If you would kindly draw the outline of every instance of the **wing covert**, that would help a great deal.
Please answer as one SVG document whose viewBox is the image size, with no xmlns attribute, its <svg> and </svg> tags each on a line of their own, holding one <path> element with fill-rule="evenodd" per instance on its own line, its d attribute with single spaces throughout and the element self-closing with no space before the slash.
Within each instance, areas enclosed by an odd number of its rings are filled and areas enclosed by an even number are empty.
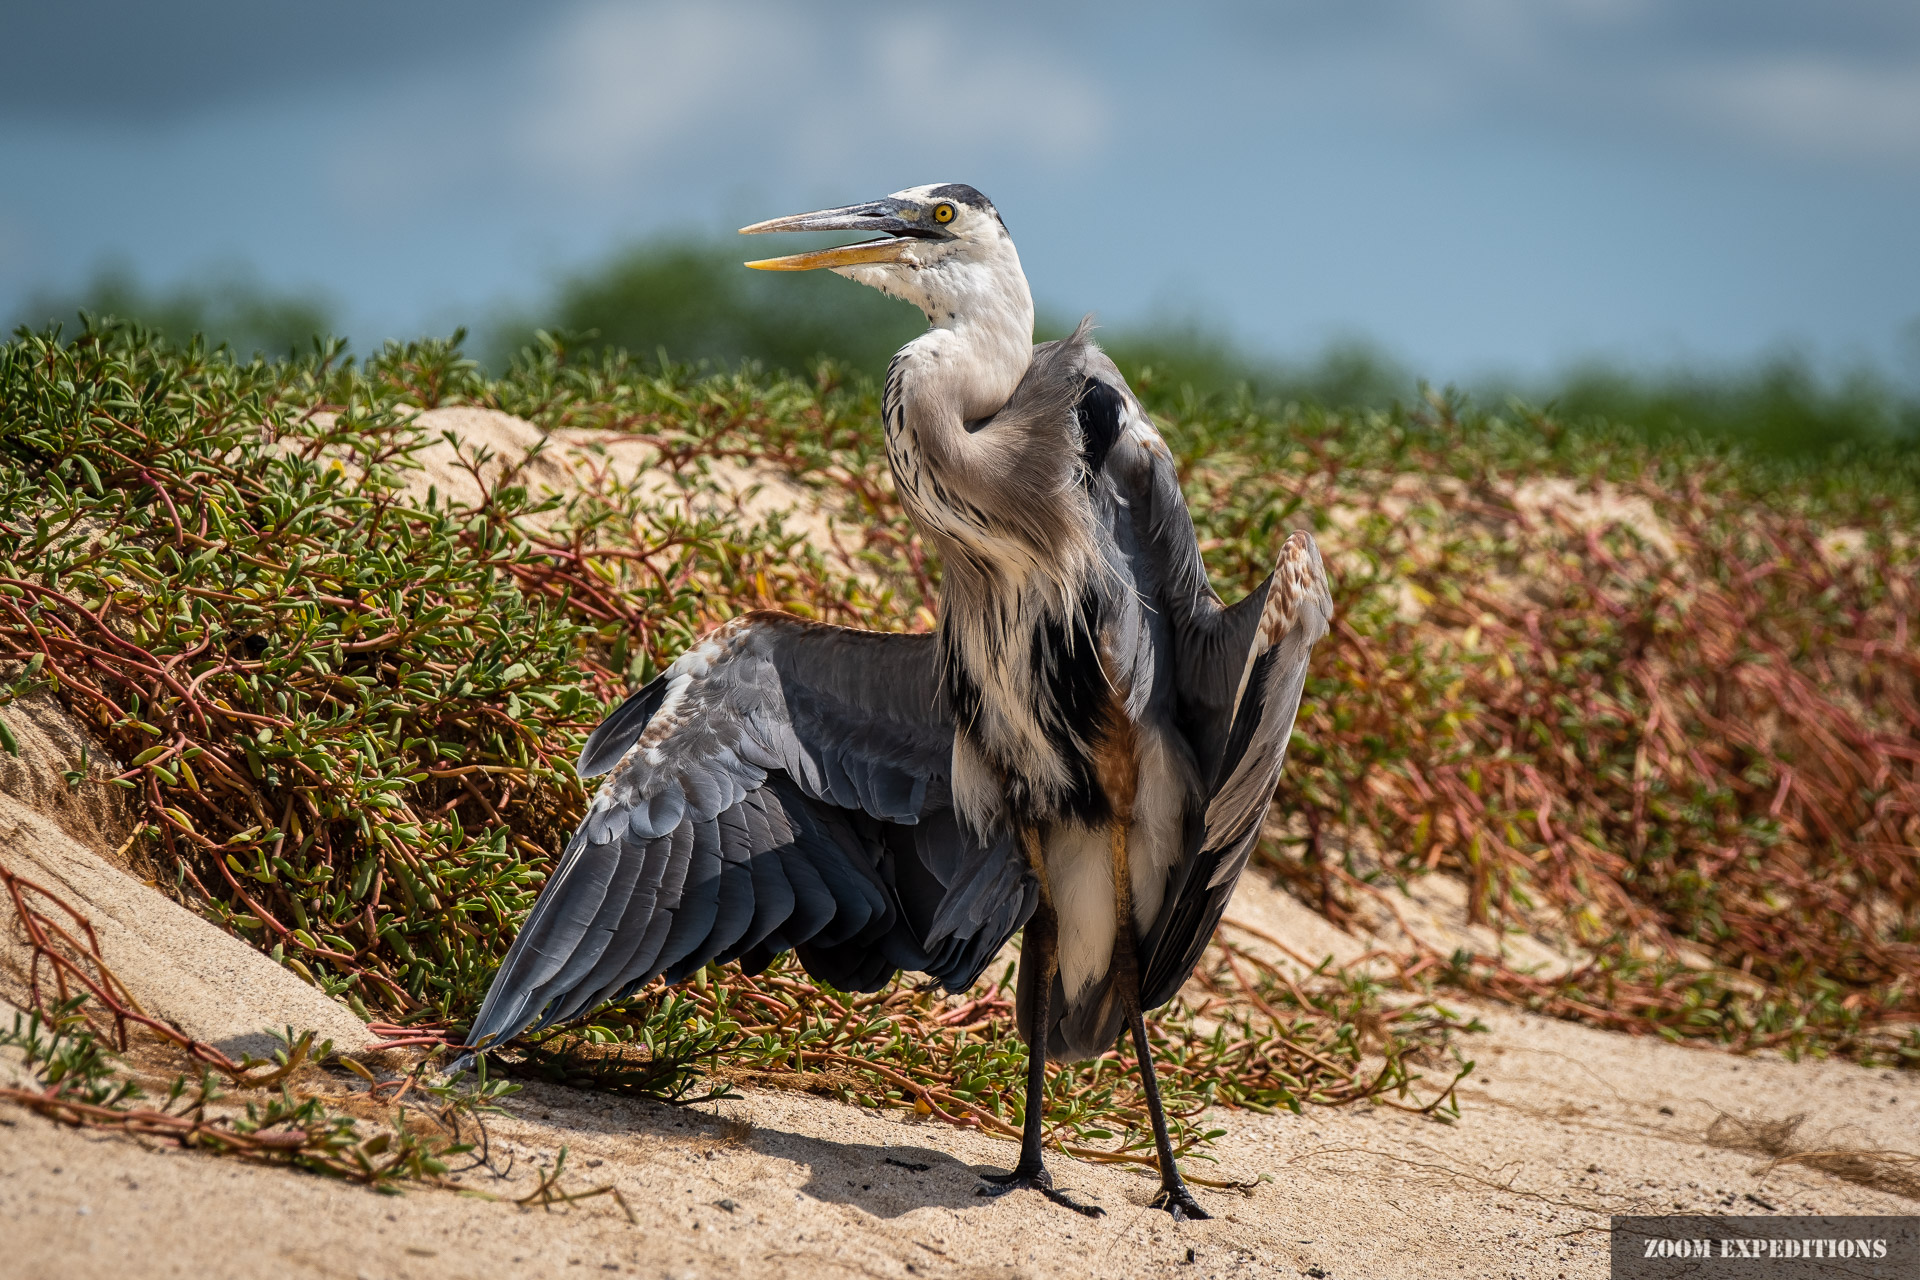
<svg viewBox="0 0 1920 1280">
<path fill-rule="evenodd" d="M 934 637 L 860 631 L 759 611 L 714 630 L 614 712 L 588 739 L 579 765 L 582 777 L 610 771 L 503 962 L 468 1038 L 472 1045 L 498 1044 L 525 1030 L 575 1018 L 660 976 L 676 982 L 711 961 L 737 959 L 755 973 L 781 951 L 795 949 L 811 973 L 846 989 L 873 989 L 902 967 L 929 973 L 953 990 L 964 989 L 1032 909 L 1035 891 L 1008 839 L 982 843 L 957 823 L 951 809 L 952 727 L 940 695 Z"/>
</svg>

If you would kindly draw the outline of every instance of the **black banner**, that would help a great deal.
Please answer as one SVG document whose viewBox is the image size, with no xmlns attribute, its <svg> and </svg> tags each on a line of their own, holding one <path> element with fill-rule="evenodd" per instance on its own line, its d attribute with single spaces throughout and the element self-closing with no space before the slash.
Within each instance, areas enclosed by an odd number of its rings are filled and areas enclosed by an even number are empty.
<svg viewBox="0 0 1920 1280">
<path fill-rule="evenodd" d="M 1920 1217 L 1800 1216 L 1625 1216 L 1612 1218 L 1611 1273 L 1613 1280 L 1861 1280 L 1915 1280 L 1920 1277 Z"/>
</svg>

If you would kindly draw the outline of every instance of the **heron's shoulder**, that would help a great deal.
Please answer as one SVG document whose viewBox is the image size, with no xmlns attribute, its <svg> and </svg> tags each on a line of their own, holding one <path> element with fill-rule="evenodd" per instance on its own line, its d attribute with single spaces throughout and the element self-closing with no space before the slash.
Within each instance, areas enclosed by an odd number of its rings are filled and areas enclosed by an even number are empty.
<svg viewBox="0 0 1920 1280">
<path fill-rule="evenodd" d="M 1027 381 L 1072 387 L 1083 435 L 1094 429 L 1100 437 L 1088 460 L 1095 473 L 1104 471 L 1126 494 L 1153 483 L 1158 473 L 1172 474 L 1173 456 L 1150 416 L 1116 364 L 1091 338 L 1092 323 L 1089 316 L 1067 337 L 1036 345 Z"/>
<path fill-rule="evenodd" d="M 1161 468 L 1173 468 L 1173 457 L 1168 446 L 1148 413 L 1117 368 L 1105 354 L 1095 349 L 1093 354 L 1099 358 L 1088 362 L 1085 375 L 1088 381 L 1102 386 L 1114 405 L 1114 447 L 1109 455 L 1110 467 L 1117 465 L 1145 474 Z"/>
<path fill-rule="evenodd" d="M 1036 370 L 1060 370 L 1080 377 L 1097 376 L 1106 382 L 1108 373 L 1124 387 L 1117 369 L 1091 337 L 1093 323 L 1091 315 L 1083 318 L 1068 337 L 1039 343 L 1034 346 L 1031 367 Z"/>
<path fill-rule="evenodd" d="M 1091 337 L 1091 317 L 1087 317 L 1068 337 L 1035 344 L 1029 376 L 1070 378 L 1077 383 L 1096 382 L 1119 399 L 1123 431 L 1131 429 L 1136 436 L 1158 440 L 1159 436 L 1143 406 L 1114 361 Z"/>
</svg>

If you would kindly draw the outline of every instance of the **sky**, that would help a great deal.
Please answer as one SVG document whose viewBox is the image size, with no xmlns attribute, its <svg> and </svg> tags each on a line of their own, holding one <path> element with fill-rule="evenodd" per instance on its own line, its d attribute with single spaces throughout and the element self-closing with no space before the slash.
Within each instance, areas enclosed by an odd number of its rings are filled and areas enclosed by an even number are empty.
<svg viewBox="0 0 1920 1280">
<path fill-rule="evenodd" d="M 1195 324 L 1261 354 L 1306 357 L 1333 339 L 1367 337 L 1433 380 L 1545 372 L 1585 356 L 1648 364 L 1740 362 L 1790 345 L 1834 366 L 1865 360 L 1920 381 L 1920 5 L 1908 0 L 1257 0 L 1214 4 L 760 3 L 755 0 L 428 0 L 294 4 L 268 0 L 98 0 L 86 5 L 0 0 L 0 318 L 37 292 L 73 291 L 110 262 L 162 287 L 245 266 L 271 286 L 324 296 L 357 348 L 485 320 L 627 245 L 664 233 L 723 236 L 744 223 L 930 182 L 967 181 L 992 197 L 1014 235 L 1042 309 L 1114 325 Z"/>
</svg>

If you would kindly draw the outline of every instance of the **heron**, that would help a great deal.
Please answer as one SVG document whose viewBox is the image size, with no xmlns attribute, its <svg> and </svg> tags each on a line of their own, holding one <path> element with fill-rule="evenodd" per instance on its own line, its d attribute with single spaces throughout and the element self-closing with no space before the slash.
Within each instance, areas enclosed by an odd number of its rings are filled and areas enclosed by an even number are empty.
<svg viewBox="0 0 1920 1280">
<path fill-rule="evenodd" d="M 1020 1156 L 1010 1173 L 983 1175 L 982 1195 L 1027 1188 L 1091 1217 L 1102 1212 L 1056 1187 L 1043 1159 L 1046 1064 L 1098 1057 L 1131 1033 L 1162 1181 L 1153 1203 L 1179 1219 L 1209 1217 L 1178 1173 L 1143 1015 L 1172 999 L 1197 964 L 1248 860 L 1278 783 L 1314 645 L 1328 632 L 1333 608 L 1317 546 L 1305 530 L 1286 536 L 1271 575 L 1232 606 L 1211 588 L 1171 453 L 1121 373 L 1082 324 L 1068 338 L 1034 345 L 1034 302 L 1014 244 L 996 207 L 971 185 L 933 183 L 862 203 L 759 222 L 742 233 L 858 231 L 873 238 L 746 264 L 767 271 L 828 270 L 919 307 L 930 327 L 895 354 L 884 377 L 880 411 L 893 483 L 905 510 L 943 566 L 934 631 L 884 634 L 756 610 L 717 627 L 631 696 L 589 735 L 577 766 L 582 779 L 607 774 L 496 974 L 467 1040 L 477 1050 L 579 1017 L 658 978 L 675 984 L 720 961 L 756 975 L 790 949 L 810 975 L 844 991 L 873 992 L 904 970 L 961 993 L 1022 928 L 1014 1020 L 1028 1049 Z"/>
</svg>

